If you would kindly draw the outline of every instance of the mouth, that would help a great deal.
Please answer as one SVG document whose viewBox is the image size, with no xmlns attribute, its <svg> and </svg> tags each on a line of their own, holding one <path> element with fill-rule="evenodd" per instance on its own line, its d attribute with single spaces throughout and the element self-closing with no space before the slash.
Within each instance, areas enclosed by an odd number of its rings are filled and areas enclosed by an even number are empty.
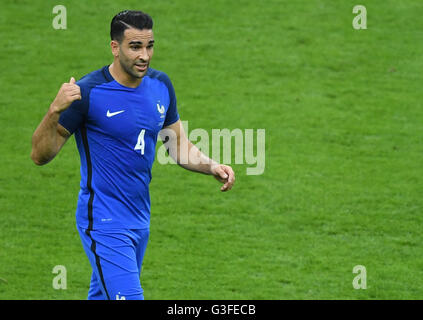
<svg viewBox="0 0 423 320">
<path fill-rule="evenodd" d="M 148 67 L 148 63 L 144 64 L 135 64 L 136 69 L 141 72 L 142 72 L 146 71 Z"/>
</svg>

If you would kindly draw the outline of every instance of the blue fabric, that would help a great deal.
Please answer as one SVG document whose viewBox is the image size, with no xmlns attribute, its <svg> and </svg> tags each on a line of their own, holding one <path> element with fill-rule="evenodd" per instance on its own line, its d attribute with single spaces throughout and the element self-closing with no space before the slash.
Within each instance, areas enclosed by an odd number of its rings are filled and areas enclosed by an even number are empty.
<svg viewBox="0 0 423 320">
<path fill-rule="evenodd" d="M 143 300 L 144 298 L 140 280 L 143 259 L 147 245 L 149 236 L 149 229 L 125 230 L 108 230 L 104 231 L 96 230 L 90 230 L 78 227 L 79 234 L 85 251 L 87 255 L 93 270 L 88 297 L 89 300 Z"/>
<path fill-rule="evenodd" d="M 150 226 L 150 203 L 149 184 L 151 180 L 151 171 L 155 156 L 155 149 L 159 131 L 164 127 L 176 122 L 179 118 L 173 86 L 165 73 L 150 68 L 137 88 L 126 87 L 115 81 L 106 66 L 87 75 L 77 82 L 81 89 L 82 99 L 74 102 L 60 117 L 59 123 L 71 133 L 75 133 L 75 137 L 81 160 L 81 181 L 76 216 L 78 226 L 92 230 L 121 229 L 144 229 Z"/>
</svg>

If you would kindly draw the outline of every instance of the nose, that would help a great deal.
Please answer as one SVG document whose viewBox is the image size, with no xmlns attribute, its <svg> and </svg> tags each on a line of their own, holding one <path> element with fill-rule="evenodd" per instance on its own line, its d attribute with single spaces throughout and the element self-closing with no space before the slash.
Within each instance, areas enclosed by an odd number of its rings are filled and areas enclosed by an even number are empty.
<svg viewBox="0 0 423 320">
<path fill-rule="evenodd" d="M 141 49 L 139 54 L 138 59 L 144 61 L 144 62 L 148 62 L 150 57 L 149 56 L 148 51 L 146 47 L 145 47 Z"/>
</svg>

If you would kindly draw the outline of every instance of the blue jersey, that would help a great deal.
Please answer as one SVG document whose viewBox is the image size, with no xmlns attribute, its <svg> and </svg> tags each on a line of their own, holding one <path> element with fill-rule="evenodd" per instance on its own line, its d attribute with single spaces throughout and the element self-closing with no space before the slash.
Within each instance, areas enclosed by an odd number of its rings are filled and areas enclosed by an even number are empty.
<svg viewBox="0 0 423 320">
<path fill-rule="evenodd" d="M 81 160 L 81 180 L 76 215 L 77 225 L 88 230 L 115 229 L 115 228 L 140 229 L 148 228 L 150 221 L 150 205 L 149 184 L 151 180 L 151 171 L 155 155 L 155 149 L 159 131 L 164 127 L 176 122 L 179 118 L 174 90 L 167 74 L 150 68 L 137 88 L 130 88 L 122 85 L 115 81 L 106 66 L 85 76 L 77 82 L 81 89 L 82 99 L 75 101 L 60 116 L 59 123 L 71 133 L 74 133 Z"/>
</svg>

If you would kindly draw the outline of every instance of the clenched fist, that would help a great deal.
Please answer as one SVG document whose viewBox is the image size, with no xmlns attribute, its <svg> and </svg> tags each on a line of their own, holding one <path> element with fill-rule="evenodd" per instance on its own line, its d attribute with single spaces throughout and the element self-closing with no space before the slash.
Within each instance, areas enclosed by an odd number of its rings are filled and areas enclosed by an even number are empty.
<svg viewBox="0 0 423 320">
<path fill-rule="evenodd" d="M 60 113 L 67 109 L 71 105 L 73 101 L 77 100 L 81 100 L 81 94 L 80 87 L 76 83 L 75 79 L 72 76 L 69 83 L 63 83 L 56 97 L 51 105 L 52 110 L 55 112 Z"/>
</svg>

